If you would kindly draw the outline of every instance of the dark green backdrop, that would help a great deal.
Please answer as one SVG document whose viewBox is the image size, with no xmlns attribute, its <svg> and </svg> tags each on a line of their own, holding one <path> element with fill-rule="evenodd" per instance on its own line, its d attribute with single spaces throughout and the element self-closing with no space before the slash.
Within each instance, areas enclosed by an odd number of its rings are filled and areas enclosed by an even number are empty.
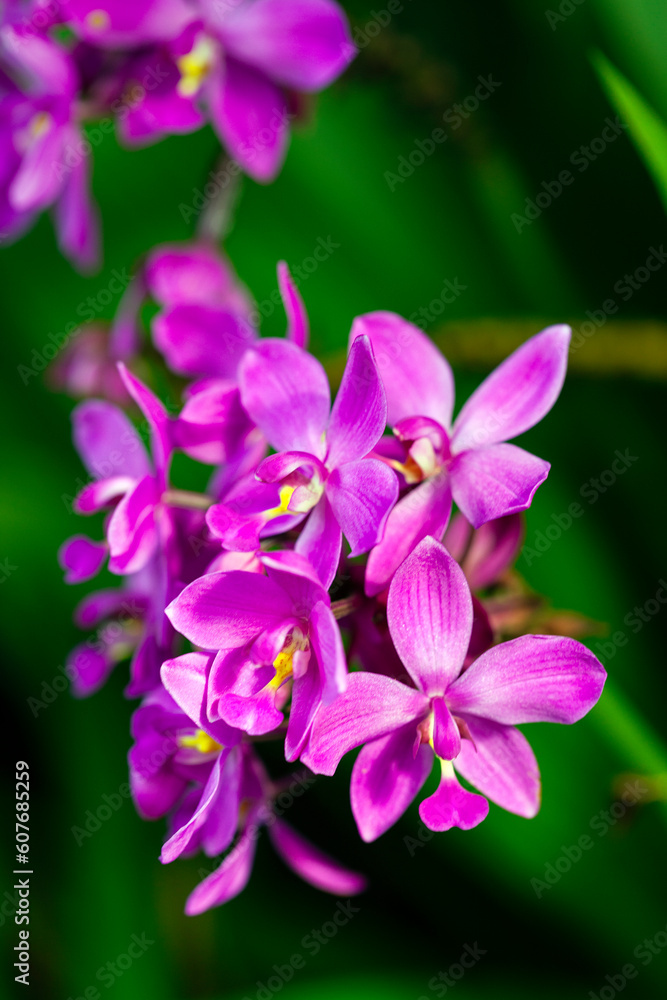
<svg viewBox="0 0 667 1000">
<path fill-rule="evenodd" d="M 496 361 L 481 346 L 479 371 L 463 365 L 454 345 L 479 336 L 474 320 L 503 319 L 509 348 L 541 322 L 582 321 L 611 297 L 620 303 L 617 375 L 605 373 L 614 321 L 583 343 L 558 406 L 524 443 L 554 465 L 528 516 L 529 543 L 576 500 L 585 511 L 539 558 L 518 562 L 527 579 L 558 606 L 583 613 L 629 636 L 606 657 L 610 686 L 592 715 L 576 727 L 528 727 L 543 773 L 544 806 L 533 822 L 492 809 L 486 823 L 472 832 L 453 831 L 421 844 L 416 809 L 374 846 L 360 843 L 350 816 L 345 767 L 335 780 L 322 779 L 291 812 L 297 824 L 343 861 L 368 873 L 371 883 L 351 921 L 316 955 L 301 941 L 332 918 L 337 903 L 293 878 L 263 842 L 247 892 L 224 908 L 190 920 L 182 915 L 183 901 L 197 880 L 198 860 L 160 867 L 161 824 L 142 823 L 128 801 L 78 847 L 71 830 L 125 782 L 130 704 L 122 699 L 123 667 L 102 692 L 81 703 L 62 692 L 35 717 L 27 699 L 43 697 L 79 635 L 70 623 L 71 609 L 84 590 L 64 587 L 54 553 L 67 535 L 87 528 L 63 503 L 83 472 L 68 438 L 71 401 L 48 391 L 40 374 L 24 383 L 17 370 L 78 315 L 78 305 L 107 288 L 113 269 L 129 268 L 152 244 L 193 234 L 179 212 L 216 162 L 217 142 L 209 130 L 130 154 L 108 136 L 95 152 L 94 187 L 104 220 L 105 269 L 93 278 L 79 277 L 56 252 L 50 221 L 45 217 L 23 241 L 2 251 L 4 348 L 1 521 L 4 747 L 3 893 L 12 886 L 11 817 L 14 760 L 30 762 L 33 800 L 32 986 L 19 996 L 81 998 L 90 985 L 118 1000 L 266 997 L 259 988 L 297 952 L 306 963 L 278 993 L 287 998 L 428 998 L 445 995 L 433 978 L 459 960 L 466 945 L 485 953 L 450 991 L 463 998 L 597 997 L 629 962 L 639 971 L 623 992 L 629 998 L 663 997 L 667 980 L 667 949 L 646 963 L 642 943 L 667 927 L 665 804 L 648 801 L 607 831 L 596 816 L 612 804 L 618 774 L 666 774 L 665 608 L 634 632 L 623 619 L 657 593 L 667 572 L 664 518 L 665 333 L 659 326 L 649 338 L 643 320 L 666 321 L 665 274 L 658 272 L 625 303 L 613 286 L 667 239 L 663 205 L 643 157 L 626 130 L 581 173 L 569 160 L 619 114 L 590 59 L 601 50 L 659 116 L 667 119 L 667 4 L 662 0 L 566 0 L 549 8 L 530 0 L 435 3 L 407 0 L 343 79 L 318 101 L 313 121 L 295 134 L 284 172 L 270 188 L 246 181 L 227 248 L 242 278 L 261 302 L 274 290 L 277 259 L 299 266 L 322 238 L 340 245 L 300 287 L 312 319 L 314 349 L 321 357 L 343 349 L 353 316 L 379 307 L 410 315 L 438 297 L 446 279 L 466 287 L 429 329 L 449 320 L 460 399 Z M 575 180 L 520 234 L 510 218 L 568 167 Z M 449 138 L 392 191 L 385 176 L 441 125 Z M 637 459 L 594 504 L 581 497 L 581 486 L 610 467 L 617 449 Z M 533 884 L 585 834 L 594 845 L 539 898 Z M 500 85 L 457 130 L 442 115 L 475 91 L 480 75 Z M 108 988 L 96 971 L 125 952 L 134 934 L 154 943 Z M 11 995 L 15 925 L 5 917 L 0 995 Z M 363 2 L 345 4 L 365 40 L 387 6 L 380 0 L 372 13 Z M 278 311 L 264 321 L 264 333 L 281 335 L 285 321 Z M 656 155 L 652 166 L 660 183 L 660 133 L 652 118 Z M 508 319 L 523 323 L 513 342 Z"/>
</svg>

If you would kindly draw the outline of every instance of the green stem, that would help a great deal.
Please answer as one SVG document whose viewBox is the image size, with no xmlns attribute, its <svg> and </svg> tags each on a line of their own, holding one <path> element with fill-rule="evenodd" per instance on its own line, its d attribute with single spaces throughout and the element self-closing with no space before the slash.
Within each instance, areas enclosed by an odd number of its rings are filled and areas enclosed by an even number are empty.
<svg viewBox="0 0 667 1000">
<path fill-rule="evenodd" d="M 613 682 L 607 681 L 604 693 L 599 703 L 591 714 L 591 721 L 596 727 L 599 733 L 616 755 L 624 759 L 629 767 L 651 777 L 667 773 L 667 749 L 659 736 L 645 720 L 641 714 L 617 688 Z M 667 800 L 659 803 L 664 816 L 667 821 Z"/>
</svg>

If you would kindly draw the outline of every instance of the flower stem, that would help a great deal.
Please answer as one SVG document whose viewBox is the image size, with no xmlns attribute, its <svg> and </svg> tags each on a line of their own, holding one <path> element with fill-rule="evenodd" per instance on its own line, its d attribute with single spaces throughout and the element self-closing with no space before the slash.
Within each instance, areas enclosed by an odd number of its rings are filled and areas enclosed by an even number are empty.
<svg viewBox="0 0 667 1000">
<path fill-rule="evenodd" d="M 167 505 L 182 508 L 200 510 L 206 510 L 216 502 L 214 499 L 204 494 L 182 490 L 168 490 L 162 496 L 162 502 Z"/>
</svg>

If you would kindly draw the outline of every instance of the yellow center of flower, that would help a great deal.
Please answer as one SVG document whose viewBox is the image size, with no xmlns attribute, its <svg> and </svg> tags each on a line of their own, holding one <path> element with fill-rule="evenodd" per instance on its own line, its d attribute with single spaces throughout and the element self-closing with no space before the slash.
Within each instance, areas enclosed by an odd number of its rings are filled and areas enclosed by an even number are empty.
<svg viewBox="0 0 667 1000">
<path fill-rule="evenodd" d="M 53 122 L 52 116 L 47 112 L 42 111 L 34 115 L 29 124 L 28 129 L 31 138 L 35 139 L 39 138 L 45 134 L 51 129 Z"/>
<path fill-rule="evenodd" d="M 110 25 L 110 19 L 109 15 L 105 10 L 97 9 L 88 13 L 85 18 L 85 22 L 88 28 L 95 31 L 103 31 L 108 29 Z"/>
<path fill-rule="evenodd" d="M 284 486 L 279 490 L 280 504 L 274 508 L 267 511 L 266 514 L 272 518 L 287 513 L 290 501 L 295 490 L 295 487 L 288 486 Z"/>
<path fill-rule="evenodd" d="M 179 738 L 179 745 L 184 748 L 192 748 L 205 755 L 216 752 L 221 749 L 221 745 L 214 740 L 204 731 L 200 729 L 193 735 L 184 735 Z"/>
<path fill-rule="evenodd" d="M 178 58 L 177 64 L 181 77 L 177 86 L 177 91 L 181 97 L 192 97 L 197 94 L 210 71 L 214 61 L 215 49 L 213 42 L 205 35 L 200 35 L 190 52 Z"/>
<path fill-rule="evenodd" d="M 293 664 L 294 654 L 298 651 L 303 651 L 308 649 L 308 641 L 298 629 L 295 629 L 274 661 L 273 666 L 275 670 L 275 675 L 268 685 L 276 690 L 293 674 Z"/>
</svg>

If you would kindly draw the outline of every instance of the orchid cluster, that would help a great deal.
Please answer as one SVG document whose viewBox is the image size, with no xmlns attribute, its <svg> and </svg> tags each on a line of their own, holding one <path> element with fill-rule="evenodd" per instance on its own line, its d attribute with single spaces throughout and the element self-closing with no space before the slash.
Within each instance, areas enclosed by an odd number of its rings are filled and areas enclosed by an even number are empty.
<svg viewBox="0 0 667 1000">
<path fill-rule="evenodd" d="M 169 135 L 191 133 L 210 121 L 229 156 L 228 174 L 244 172 L 259 182 L 268 182 L 278 174 L 287 149 L 291 121 L 302 113 L 305 95 L 321 91 L 340 75 L 356 53 L 343 10 L 331 0 L 38 0 L 8 0 L 0 10 L 0 137 L 3 165 L 0 174 L 0 231 L 3 242 L 21 235 L 41 211 L 53 206 L 60 250 L 82 269 L 94 268 L 99 256 L 97 214 L 89 190 L 92 149 L 114 130 L 122 144 L 133 149 Z"/>
<path fill-rule="evenodd" d="M 522 518 L 550 464 L 509 442 L 539 422 L 555 404 L 565 378 L 570 330 L 553 325 L 527 341 L 484 381 L 454 416 L 454 377 L 445 358 L 421 330 L 392 312 L 375 312 L 353 319 L 345 371 L 333 402 L 326 370 L 308 350 L 309 322 L 302 300 L 285 264 L 277 269 L 287 320 L 286 338 L 261 338 L 253 325 L 252 302 L 224 257 L 207 243 L 159 247 L 148 255 L 115 324 L 106 352 L 74 351 L 61 364 L 64 385 L 86 385 L 103 398 L 82 400 L 73 411 L 74 441 L 90 477 L 73 503 L 79 514 L 105 513 L 103 539 L 76 536 L 63 545 L 60 558 L 69 582 L 89 580 L 106 564 L 123 583 L 87 596 L 76 611 L 79 624 L 98 631 L 69 658 L 74 692 L 82 697 L 100 688 L 118 662 L 130 657 L 129 697 L 142 699 L 132 718 L 131 785 L 138 812 L 147 819 L 168 818 L 162 862 L 201 851 L 216 862 L 188 899 L 186 913 L 195 914 L 235 897 L 248 883 L 259 833 L 265 827 L 275 849 L 297 874 L 320 889 L 346 895 L 362 890 L 365 879 L 322 853 L 284 820 L 278 802 L 295 775 L 269 776 L 261 751 L 265 740 L 281 741 L 287 763 L 300 762 L 308 775 L 333 775 L 344 755 L 361 746 L 351 777 L 351 809 L 363 841 L 373 841 L 395 824 L 428 782 L 437 760 L 438 777 L 418 805 L 422 822 L 433 831 L 473 828 L 486 818 L 490 801 L 522 817 L 534 817 L 540 805 L 540 770 L 519 724 L 543 721 L 573 724 L 590 710 L 601 694 L 606 672 L 593 654 L 576 639 L 558 634 L 525 634 L 512 572 L 522 538 Z M 142 368 L 139 308 L 149 298 L 157 308 L 151 321 L 152 344 L 181 384 L 184 403 L 172 412 L 131 369 Z M 172 460 L 178 452 L 211 470 L 206 492 L 193 492 L 172 478 Z M 117 402 L 126 400 L 141 414 L 143 436 Z"/>
</svg>

